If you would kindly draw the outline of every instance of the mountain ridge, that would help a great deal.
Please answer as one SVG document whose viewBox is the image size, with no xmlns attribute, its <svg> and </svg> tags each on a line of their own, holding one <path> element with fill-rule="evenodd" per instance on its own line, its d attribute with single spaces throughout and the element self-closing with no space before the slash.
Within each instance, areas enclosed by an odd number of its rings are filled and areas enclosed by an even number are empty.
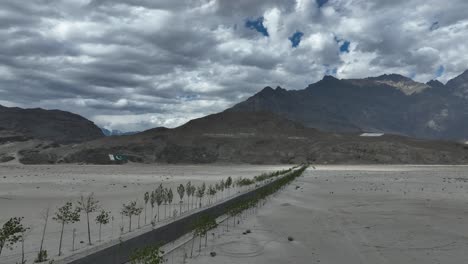
<svg viewBox="0 0 468 264">
<path fill-rule="evenodd" d="M 269 111 L 311 127 L 330 132 L 355 132 L 362 131 L 398 134 L 419 138 L 455 140 L 465 141 L 468 137 L 468 125 L 462 125 L 468 116 L 468 71 L 465 72 L 444 84 L 436 80 L 432 80 L 424 84 L 398 74 L 388 74 L 360 79 L 339 79 L 327 75 L 321 80 L 308 86 L 301 90 L 277 90 L 267 87 L 246 100 L 235 105 L 226 111 Z"/>
<path fill-rule="evenodd" d="M 458 95 L 465 87 L 464 76 L 457 78 L 449 88 L 437 81 L 430 81 L 424 90 L 409 94 L 402 91 L 401 87 L 380 81 L 414 84 L 408 77 L 394 75 L 385 75 L 372 79 L 338 79 L 332 76 L 327 76 L 302 90 L 287 90 L 281 87 L 266 87 L 245 101 L 222 112 L 195 119 L 175 128 L 158 127 L 130 135 L 104 137 L 101 130 L 90 121 L 80 116 L 61 111 L 37 109 L 28 110 L 0 107 L 0 117 L 11 121 L 10 128 L 0 128 L 0 138 L 4 135 L 5 141 L 0 141 L 0 162 L 9 162 L 15 159 L 24 164 L 84 163 L 95 164 L 113 164 L 109 154 L 125 155 L 129 161 L 143 163 L 238 163 L 271 164 L 283 163 L 356 164 L 463 164 L 468 162 L 468 146 L 447 141 L 457 137 L 467 129 L 463 121 L 467 105 L 465 97 Z M 6 112 L 41 113 L 46 120 L 40 124 L 48 129 L 41 131 L 42 127 L 35 129 L 13 129 L 16 125 L 36 124 L 39 118 L 27 123 L 33 117 L 29 114 L 25 120 L 2 114 Z M 93 131 L 98 130 L 97 134 L 68 135 L 70 128 L 82 126 Z M 383 132 L 384 136 L 374 137 L 360 136 L 364 132 Z M 48 142 L 64 136 L 69 137 L 58 144 Z M 53 138 L 40 136 L 51 131 L 55 133 Z M 431 139 L 415 139 L 411 134 L 424 136 Z M 441 140 L 432 140 L 442 135 L 447 136 Z M 16 145 L 2 142 L 17 141 Z M 69 126 L 67 122 L 77 122 Z M 76 136 L 82 137 L 78 143 Z"/>
<path fill-rule="evenodd" d="M 92 164 L 115 164 L 109 158 L 109 154 L 118 154 L 127 157 L 129 161 L 141 163 L 164 163 L 187 164 L 218 163 L 281 164 L 313 163 L 319 164 L 460 164 L 468 162 L 468 147 L 453 142 L 420 140 L 393 135 L 384 135 L 380 137 L 364 137 L 359 134 L 342 134 L 322 132 L 268 112 L 245 112 L 225 111 L 219 113 L 196 119 L 176 128 L 151 129 L 134 135 L 107 137 L 72 145 L 64 145 L 53 148 L 34 147 L 20 151 L 18 155 L 20 162 L 27 164 L 79 163 Z"/>
<path fill-rule="evenodd" d="M 86 141 L 98 138 L 104 136 L 99 128 L 91 121 L 77 114 L 56 109 L 52 110 L 48 110 L 40 108 L 29 108 L 25 109 L 17 107 L 6 107 L 0 105 L 0 129 L 5 134 L 9 133 L 26 137 L 52 141 L 59 143 L 73 143 Z"/>
</svg>

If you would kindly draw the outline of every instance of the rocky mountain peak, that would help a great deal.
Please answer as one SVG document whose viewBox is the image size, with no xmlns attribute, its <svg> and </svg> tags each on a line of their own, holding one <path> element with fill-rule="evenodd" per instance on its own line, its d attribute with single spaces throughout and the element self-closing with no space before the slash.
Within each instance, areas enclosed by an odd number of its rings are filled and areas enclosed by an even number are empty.
<svg viewBox="0 0 468 264">
<path fill-rule="evenodd" d="M 335 77 L 331 75 L 325 75 L 322 80 L 323 81 L 335 81 L 340 80 Z"/>
<path fill-rule="evenodd" d="M 260 91 L 256 94 L 259 95 L 266 95 L 274 93 L 275 91 L 272 87 L 268 86 L 265 87 Z"/>
<path fill-rule="evenodd" d="M 446 86 L 450 88 L 455 96 L 463 98 L 468 99 L 468 70 L 462 73 L 462 74 L 447 82 Z"/>
<path fill-rule="evenodd" d="M 464 79 L 468 79 L 468 69 L 464 71 L 460 76 L 466 78 Z"/>
<path fill-rule="evenodd" d="M 375 82 L 379 84 L 384 84 L 395 88 L 408 95 L 419 93 L 430 87 L 429 85 L 422 83 L 416 82 L 409 78 L 402 75 L 396 74 L 385 74 L 380 76 L 367 78 L 367 79 Z"/>
<path fill-rule="evenodd" d="M 287 92 L 287 90 L 279 86 L 277 86 L 274 90 L 272 87 L 268 86 L 264 88 L 259 92 L 255 95 L 264 96 L 270 96 L 277 95 L 281 93 Z"/>
<path fill-rule="evenodd" d="M 441 88 L 445 86 L 443 83 L 437 80 L 432 80 L 426 83 L 426 84 L 432 87 L 433 88 Z"/>
<path fill-rule="evenodd" d="M 465 139 L 468 132 L 468 126 L 465 121 L 468 116 L 468 70 L 445 85 L 439 81 L 433 80 L 427 83 L 421 83 L 399 74 L 388 74 L 375 77 L 360 79 L 338 79 L 332 76 L 326 76 L 318 82 L 309 85 L 303 90 L 277 92 L 281 89 L 266 89 L 272 94 L 268 96 L 254 96 L 234 106 L 232 111 L 267 111 L 272 112 L 307 126 L 327 131 L 340 132 L 383 131 L 391 134 L 408 135 L 413 137 L 424 138 L 454 139 L 458 140 Z"/>
<path fill-rule="evenodd" d="M 463 72 L 463 73 L 449 81 L 447 84 L 447 85 L 451 84 L 452 85 L 459 85 L 459 84 L 468 82 L 468 70 L 467 70 Z"/>
<path fill-rule="evenodd" d="M 287 90 L 279 86 L 277 86 L 275 90 L 276 91 L 282 92 L 287 91 Z"/>
<path fill-rule="evenodd" d="M 413 81 L 413 80 L 405 76 L 398 74 L 385 74 L 375 77 L 370 77 L 366 79 L 375 80 L 383 81 L 402 82 L 409 82 Z"/>
</svg>

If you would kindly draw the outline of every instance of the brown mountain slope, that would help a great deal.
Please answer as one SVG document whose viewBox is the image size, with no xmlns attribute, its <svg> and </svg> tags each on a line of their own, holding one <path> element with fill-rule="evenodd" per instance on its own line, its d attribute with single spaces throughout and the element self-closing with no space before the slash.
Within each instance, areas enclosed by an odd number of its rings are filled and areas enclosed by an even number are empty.
<svg viewBox="0 0 468 264">
<path fill-rule="evenodd" d="M 46 110 L 38 108 L 34 109 L 23 109 L 15 107 L 4 107 L 0 105 L 0 138 L 7 140 L 6 137 L 14 136 L 19 137 L 53 141 L 59 143 L 64 143 L 81 142 L 96 139 L 104 136 L 102 131 L 92 122 L 76 114 L 58 110 Z"/>
<path fill-rule="evenodd" d="M 23 150 L 20 154 L 22 163 L 54 163 L 58 162 L 104 164 L 112 163 L 109 159 L 109 154 L 122 154 L 128 157 L 130 161 L 152 163 L 211 163 L 216 162 L 239 163 L 294 163 L 305 162 L 325 164 L 330 163 L 362 163 L 441 164 L 459 164 L 468 162 L 468 147 L 460 144 L 442 141 L 433 141 L 417 140 L 398 136 L 368 137 L 361 137 L 356 134 L 335 134 L 321 132 L 269 113 L 261 112 L 231 112 L 224 112 L 193 120 L 182 126 L 174 129 L 159 128 L 128 136 L 104 138 L 71 146 L 64 146 L 56 148 Z"/>
</svg>

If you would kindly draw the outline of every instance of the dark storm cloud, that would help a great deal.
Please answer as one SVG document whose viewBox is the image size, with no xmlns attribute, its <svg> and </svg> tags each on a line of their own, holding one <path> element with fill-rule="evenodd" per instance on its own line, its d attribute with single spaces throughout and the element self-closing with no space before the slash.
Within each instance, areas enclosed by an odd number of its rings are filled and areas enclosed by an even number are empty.
<svg viewBox="0 0 468 264">
<path fill-rule="evenodd" d="M 34 0 L 28 1 L 2 0 L 0 18 L 0 103 L 25 107 L 59 108 L 79 113 L 106 127 L 127 130 L 138 130 L 158 126 L 176 126 L 192 118 L 222 110 L 244 99 L 268 85 L 274 87 L 278 85 L 290 89 L 300 89 L 321 78 L 326 73 L 332 73 L 341 78 L 365 76 L 391 72 L 410 74 L 423 81 L 437 77 L 445 80 L 463 71 L 468 63 L 466 42 L 468 25 L 465 12 L 468 8 L 467 1 L 457 0 L 438 8 L 436 1 L 409 0 L 386 1 L 342 0 L 327 1 L 305 0 L 176 0 Z M 261 24 L 246 27 L 246 21 L 255 21 L 262 17 Z"/>
<path fill-rule="evenodd" d="M 34 17 L 28 17 L 23 15 L 11 13 L 7 13 L 0 17 L 0 29 L 7 29 L 14 26 L 19 27 L 29 26 L 34 24 L 35 23 L 40 22 Z"/>
<path fill-rule="evenodd" d="M 0 54 L 4 55 L 15 56 L 75 56 L 79 55 L 79 51 L 70 43 L 70 44 L 58 41 L 45 38 L 42 36 L 29 36 L 17 41 L 7 41 L 3 43 L 2 48 Z"/>
</svg>

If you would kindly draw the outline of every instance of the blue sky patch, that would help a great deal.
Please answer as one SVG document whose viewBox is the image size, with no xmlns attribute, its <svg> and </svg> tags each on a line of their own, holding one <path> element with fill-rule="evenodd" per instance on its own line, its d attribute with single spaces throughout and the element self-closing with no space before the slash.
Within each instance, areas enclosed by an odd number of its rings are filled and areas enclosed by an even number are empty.
<svg viewBox="0 0 468 264">
<path fill-rule="evenodd" d="M 442 65 L 436 70 L 435 74 L 437 78 L 442 76 L 445 71 L 444 65 L 443 67 Z"/>
<path fill-rule="evenodd" d="M 320 8 L 328 2 L 328 0 L 316 0 L 318 7 Z"/>
<path fill-rule="evenodd" d="M 290 42 L 291 40 L 292 46 L 293 48 L 298 46 L 299 45 L 304 34 L 302 33 L 304 32 L 297 31 L 290 37 L 289 38 Z"/>
<path fill-rule="evenodd" d="M 337 68 L 335 67 L 333 68 L 327 68 L 325 72 L 325 76 L 326 75 L 336 76 L 337 72 Z"/>
<path fill-rule="evenodd" d="M 262 17 L 257 18 L 259 19 L 253 20 L 247 19 L 245 26 L 250 29 L 255 30 L 262 34 L 264 36 L 268 37 L 269 35 L 267 29 L 263 24 L 264 18 Z"/>
<path fill-rule="evenodd" d="M 340 47 L 340 52 L 343 53 L 349 53 L 349 49 L 350 43 L 349 41 L 344 41 L 342 45 Z"/>
</svg>

